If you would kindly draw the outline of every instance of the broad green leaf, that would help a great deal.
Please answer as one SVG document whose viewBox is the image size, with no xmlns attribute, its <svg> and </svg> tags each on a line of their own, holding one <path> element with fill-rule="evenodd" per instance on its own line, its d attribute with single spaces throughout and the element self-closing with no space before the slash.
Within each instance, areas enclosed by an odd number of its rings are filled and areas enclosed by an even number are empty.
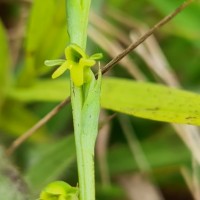
<svg viewBox="0 0 200 200">
<path fill-rule="evenodd" d="M 114 78 L 105 78 L 102 85 L 101 104 L 103 108 L 139 117 L 155 120 L 166 122 L 187 124 L 200 125 L 200 95 L 182 90 L 178 89 L 170 88 L 162 85 L 144 82 L 137 82 L 130 80 L 126 79 Z M 37 82 L 33 87 L 26 89 L 15 89 L 8 94 L 12 97 L 22 101 L 60 101 L 66 98 L 69 94 L 69 81 L 61 79 L 57 81 L 45 81 Z"/>
<path fill-rule="evenodd" d="M 103 107 L 109 109 L 131 115 L 144 118 L 161 121 L 167 122 L 189 124 L 200 125 L 200 95 L 164 86 L 157 84 L 148 83 L 140 82 L 135 82 L 130 80 L 122 79 L 110 78 L 104 80 L 102 92 L 102 100 L 101 102 Z"/>
<path fill-rule="evenodd" d="M 33 85 L 32 86 L 27 88 L 23 88 L 17 87 L 18 88 L 13 88 L 9 91 L 8 95 L 12 98 L 16 99 L 20 101 L 26 101 L 31 102 L 36 101 L 58 102 L 65 99 L 68 95 L 69 97 L 70 91 L 69 80 L 61 79 L 55 79 L 57 80 L 52 80 L 38 81 Z"/>
<path fill-rule="evenodd" d="M 10 60 L 8 44 L 8 40 L 6 34 L 6 32 L 0 19 L 0 111 L 4 100 L 5 92 L 7 90 L 9 75 L 9 68 Z"/>
<path fill-rule="evenodd" d="M 0 169 L 0 196 L 2 200 L 25 200 L 29 199 L 28 189 L 27 185 L 23 179 L 22 178 L 16 167 L 12 165 L 10 161 L 5 154 L 4 150 L 0 145 L 0 164 L 1 162 Z"/>
<path fill-rule="evenodd" d="M 63 173 L 64 172 L 69 175 L 71 174 L 70 170 L 66 171 L 71 165 L 75 160 L 75 146 L 74 139 L 73 135 L 71 135 L 66 138 L 53 143 L 51 144 L 53 145 L 48 144 L 43 146 L 43 151 L 38 152 L 38 155 L 31 155 L 38 158 L 26 172 L 25 175 L 26 179 L 34 193 L 40 192 L 41 188 L 42 188 L 49 183 L 58 179 Z"/>
</svg>

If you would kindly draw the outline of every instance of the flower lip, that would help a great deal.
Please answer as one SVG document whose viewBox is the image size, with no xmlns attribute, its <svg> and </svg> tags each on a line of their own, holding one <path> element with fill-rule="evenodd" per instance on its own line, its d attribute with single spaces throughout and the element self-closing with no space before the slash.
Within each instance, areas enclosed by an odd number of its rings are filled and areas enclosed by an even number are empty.
<svg viewBox="0 0 200 200">
<path fill-rule="evenodd" d="M 84 51 L 78 46 L 74 44 L 72 45 L 68 45 L 70 46 L 66 47 L 65 52 L 66 59 L 76 63 L 79 63 L 81 58 L 86 58 L 86 55 Z"/>
</svg>

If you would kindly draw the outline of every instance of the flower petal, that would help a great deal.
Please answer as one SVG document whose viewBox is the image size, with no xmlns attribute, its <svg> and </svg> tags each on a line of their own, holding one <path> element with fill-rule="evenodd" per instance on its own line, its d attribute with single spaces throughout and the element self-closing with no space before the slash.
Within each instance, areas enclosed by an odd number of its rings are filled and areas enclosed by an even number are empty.
<svg viewBox="0 0 200 200">
<path fill-rule="evenodd" d="M 80 60 L 80 65 L 83 67 L 91 67 L 95 65 L 96 61 L 94 60 L 82 58 Z"/>
<path fill-rule="evenodd" d="M 94 60 L 98 60 L 102 58 L 103 58 L 103 54 L 101 53 L 96 53 L 94 54 L 88 58 Z"/>
<path fill-rule="evenodd" d="M 58 59 L 54 60 L 45 60 L 44 64 L 47 66 L 51 67 L 52 66 L 58 66 L 63 64 L 66 60 L 62 59 Z"/>
<path fill-rule="evenodd" d="M 53 80 L 54 79 L 58 77 L 64 73 L 68 68 L 69 70 L 68 63 L 69 62 L 65 61 L 52 75 Z"/>
<path fill-rule="evenodd" d="M 65 50 L 65 55 L 67 60 L 70 60 L 74 62 L 78 63 L 79 61 L 82 57 L 84 58 L 88 57 L 87 56 L 83 50 L 77 45 L 76 44 L 72 44 L 68 46 L 67 46 Z"/>
</svg>

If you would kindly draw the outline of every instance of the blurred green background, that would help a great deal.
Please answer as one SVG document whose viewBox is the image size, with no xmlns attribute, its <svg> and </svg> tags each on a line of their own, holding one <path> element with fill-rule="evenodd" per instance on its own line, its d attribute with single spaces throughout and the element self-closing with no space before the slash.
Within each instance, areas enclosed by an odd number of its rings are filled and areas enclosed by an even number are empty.
<svg viewBox="0 0 200 200">
<path fill-rule="evenodd" d="M 67 105 L 54 117 L 38 130 L 27 140 L 10 156 L 6 155 L 5 151 L 9 148 L 12 142 L 27 131 L 69 94 L 68 80 L 69 74 L 67 73 L 57 80 L 51 80 L 52 69 L 44 66 L 44 60 L 61 58 L 68 41 L 64 0 L 0 0 L 0 142 L 0 196 L 5 196 L 1 200 L 20 199 L 37 199 L 39 193 L 45 185 L 52 181 L 61 179 L 75 186 L 77 185 L 77 174 L 71 110 L 71 106 Z M 100 120 L 100 133 L 97 141 L 96 156 L 96 178 L 97 200 L 104 200 L 142 200 L 168 199 L 172 200 L 197 199 L 199 190 L 199 165 L 192 155 L 200 152 L 199 148 L 191 148 L 199 145 L 198 128 L 189 126 L 179 126 L 132 117 L 117 113 L 113 116 L 114 112 L 102 109 Z M 195 1 L 172 21 L 159 30 L 145 43 L 128 56 L 106 75 L 166 84 L 196 92 L 200 91 L 200 5 L 199 1 Z M 101 62 L 102 66 L 119 53 L 124 48 L 161 19 L 175 9 L 183 1 L 179 0 L 170 1 L 148 0 L 133 1 L 129 0 L 100 0 L 92 2 L 92 10 L 90 19 L 88 44 L 88 52 L 104 52 L 104 58 Z M 191 139 L 188 135 L 193 131 L 197 138 Z"/>
</svg>

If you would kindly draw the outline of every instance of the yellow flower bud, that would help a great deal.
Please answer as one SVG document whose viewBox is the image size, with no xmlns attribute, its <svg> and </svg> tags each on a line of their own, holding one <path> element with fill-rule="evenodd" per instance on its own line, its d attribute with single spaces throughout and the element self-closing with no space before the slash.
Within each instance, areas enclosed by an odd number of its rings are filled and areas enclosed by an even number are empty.
<svg viewBox="0 0 200 200">
<path fill-rule="evenodd" d="M 78 188 L 70 186 L 70 185 L 62 181 L 55 181 L 46 186 L 42 192 L 41 192 L 39 200 L 78 200 Z"/>
</svg>

